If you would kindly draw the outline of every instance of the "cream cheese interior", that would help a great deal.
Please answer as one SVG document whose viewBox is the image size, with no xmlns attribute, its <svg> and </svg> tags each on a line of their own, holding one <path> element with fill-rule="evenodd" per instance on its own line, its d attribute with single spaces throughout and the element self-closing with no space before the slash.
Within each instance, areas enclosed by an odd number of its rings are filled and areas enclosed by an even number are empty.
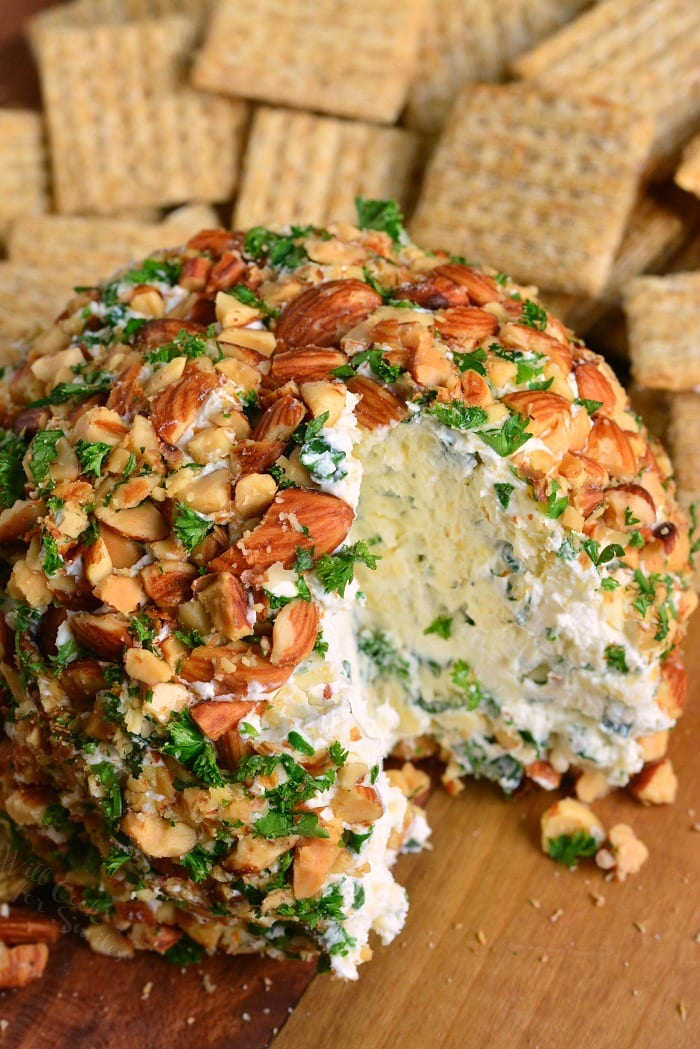
<svg viewBox="0 0 700 1049">
<path fill-rule="evenodd" d="M 524 766 L 546 758 L 559 773 L 572 765 L 602 769 L 611 782 L 622 784 L 643 765 L 636 737 L 670 726 L 654 702 L 658 673 L 627 640 L 616 602 L 600 587 L 601 577 L 594 564 L 572 554 L 562 525 L 540 513 L 525 482 L 516 477 L 508 462 L 476 439 L 419 417 L 382 434 L 366 436 L 357 451 L 365 472 L 352 540 L 365 539 L 382 558 L 374 572 L 359 565 L 356 576 L 367 601 L 354 604 L 363 678 L 375 710 L 389 702 L 400 716 L 387 742 L 387 750 L 399 740 L 431 733 L 448 752 L 451 776 L 466 773 L 488 776 L 509 791 L 519 784 Z M 612 644 L 624 647 L 629 672 L 623 675 L 609 668 L 605 650 Z M 506 509 L 499 500 L 495 484 L 513 486 Z"/>
</svg>

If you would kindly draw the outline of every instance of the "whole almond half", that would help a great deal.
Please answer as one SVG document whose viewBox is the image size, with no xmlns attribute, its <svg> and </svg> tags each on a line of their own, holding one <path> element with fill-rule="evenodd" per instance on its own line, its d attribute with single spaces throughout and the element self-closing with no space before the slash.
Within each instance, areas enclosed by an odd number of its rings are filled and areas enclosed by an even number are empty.
<svg viewBox="0 0 700 1049">
<path fill-rule="evenodd" d="M 295 599 L 280 609 L 274 623 L 272 637 L 272 648 L 269 661 L 276 666 L 289 665 L 296 666 L 308 658 L 314 647 L 318 633 L 319 613 L 317 606 L 312 602 L 300 599 Z"/>
<path fill-rule="evenodd" d="M 637 461 L 629 441 L 624 432 L 614 421 L 603 416 L 596 415 L 584 450 L 587 456 L 599 462 L 608 472 L 611 476 L 619 479 L 631 481 L 637 471 Z"/>
<path fill-rule="evenodd" d="M 293 380 L 299 383 L 327 378 L 333 371 L 347 363 L 347 357 L 341 350 L 314 346 L 308 346 L 302 349 L 295 349 L 273 355 L 270 371 L 270 378 L 279 385 Z"/>
<path fill-rule="evenodd" d="M 381 296 L 368 285 L 358 280 L 347 280 L 331 281 L 309 288 L 289 304 L 280 316 L 275 333 L 281 350 L 310 345 L 323 347 L 335 344 L 348 331 L 382 304 Z"/>
<path fill-rule="evenodd" d="M 324 493 L 291 487 L 279 493 L 258 526 L 236 544 L 250 567 L 267 567 L 278 562 L 289 568 L 294 562 L 298 548 L 309 549 L 313 548 L 316 559 L 337 549 L 347 537 L 354 517 L 351 507 L 340 498 Z"/>
<path fill-rule="evenodd" d="M 436 317 L 435 326 L 444 340 L 456 340 L 459 344 L 458 349 L 462 352 L 473 350 L 483 340 L 495 334 L 499 327 L 497 318 L 493 314 L 476 307 L 457 306 L 446 310 Z"/>
<path fill-rule="evenodd" d="M 578 389 L 579 397 L 589 400 L 602 403 L 602 413 L 609 414 L 614 413 L 616 406 L 616 397 L 613 389 L 608 379 L 604 377 L 596 363 L 583 363 L 576 366 L 575 373 Z"/>
</svg>

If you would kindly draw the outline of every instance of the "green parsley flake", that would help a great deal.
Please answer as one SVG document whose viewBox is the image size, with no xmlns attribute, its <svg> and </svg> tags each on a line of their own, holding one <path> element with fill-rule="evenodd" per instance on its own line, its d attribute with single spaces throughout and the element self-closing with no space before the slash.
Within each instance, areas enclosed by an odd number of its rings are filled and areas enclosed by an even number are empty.
<svg viewBox="0 0 700 1049">
<path fill-rule="evenodd" d="M 359 562 L 374 570 L 381 555 L 372 555 L 365 541 L 361 540 L 353 545 L 342 550 L 336 555 L 323 555 L 316 563 L 316 574 L 324 589 L 328 592 L 336 592 L 343 598 L 347 586 L 353 580 L 355 563 Z"/>
<path fill-rule="evenodd" d="M 629 673 L 629 669 L 626 660 L 626 653 L 623 645 L 611 644 L 606 647 L 605 652 L 606 662 L 609 668 L 625 674 Z"/>
<path fill-rule="evenodd" d="M 549 854 L 555 861 L 573 868 L 579 858 L 593 857 L 600 847 L 596 839 L 582 831 L 577 831 L 572 835 L 561 835 L 556 838 L 547 840 Z"/>
<path fill-rule="evenodd" d="M 112 451 L 112 446 L 104 442 L 90 442 L 81 439 L 76 443 L 75 450 L 83 475 L 97 478 L 101 476 L 104 460 Z"/>
<path fill-rule="evenodd" d="M 437 616 L 432 622 L 424 631 L 424 635 L 434 634 L 446 640 L 451 638 L 453 618 L 446 616 Z"/>
<path fill-rule="evenodd" d="M 518 320 L 520 324 L 530 327 L 536 330 L 544 332 L 547 325 L 547 314 L 545 309 L 537 303 L 529 299 L 523 301 L 521 315 Z"/>
<path fill-rule="evenodd" d="M 205 518 L 186 505 L 178 502 L 175 508 L 173 523 L 174 530 L 180 542 L 189 554 L 214 529 L 214 523 Z"/>
<path fill-rule="evenodd" d="M 373 229 L 388 233 L 395 245 L 401 245 L 407 243 L 408 239 L 403 223 L 403 217 L 398 203 L 394 200 L 379 200 L 356 197 L 355 202 L 359 229 Z"/>
<path fill-rule="evenodd" d="M 494 487 L 497 497 L 499 503 L 504 510 L 507 510 L 509 506 L 512 493 L 515 489 L 514 485 L 507 483 L 495 483 Z"/>
<path fill-rule="evenodd" d="M 426 412 L 434 416 L 443 424 L 458 430 L 473 430 L 482 425 L 489 419 L 487 413 L 483 408 L 470 406 L 461 401 L 455 400 L 448 402 L 434 402 L 426 408 Z"/>
<path fill-rule="evenodd" d="M 50 466 L 58 457 L 57 443 L 65 434 L 60 430 L 46 430 L 37 433 L 34 438 L 30 447 L 31 457 L 29 463 L 29 471 L 35 483 L 40 486 L 46 481 Z"/>
</svg>

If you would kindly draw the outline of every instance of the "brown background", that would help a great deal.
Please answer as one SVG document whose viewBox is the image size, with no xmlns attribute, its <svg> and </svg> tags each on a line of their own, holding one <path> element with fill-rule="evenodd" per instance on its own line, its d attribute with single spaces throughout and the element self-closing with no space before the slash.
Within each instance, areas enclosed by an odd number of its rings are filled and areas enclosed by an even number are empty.
<svg viewBox="0 0 700 1049">
<path fill-rule="evenodd" d="M 436 851 L 399 860 L 396 876 L 408 888 L 412 906 L 405 934 L 389 948 L 377 947 L 374 960 L 362 969 L 359 983 L 346 985 L 313 975 L 313 966 L 245 958 L 215 958 L 181 973 L 153 955 L 122 963 L 95 956 L 71 929 L 75 919 L 61 915 L 68 931 L 52 954 L 45 979 L 24 991 L 0 993 L 0 1044 L 15 1049 L 261 1049 L 272 1041 L 274 1049 L 560 1049 L 576 1046 L 597 1049 L 694 1049 L 700 1046 L 700 834 L 694 828 L 700 819 L 700 620 L 695 619 L 688 646 L 691 687 L 690 708 L 673 737 L 671 754 L 681 780 L 679 799 L 671 809 L 646 810 L 622 794 L 595 805 L 605 823 L 630 822 L 653 852 L 642 874 L 622 885 L 607 882 L 592 864 L 572 873 L 545 860 L 538 848 L 539 815 L 552 799 L 541 792 L 508 801 L 487 784 L 471 783 L 456 801 L 439 790 L 428 804 Z M 38 85 L 29 54 L 18 33 L 25 17 L 51 0 L 0 0 L 0 105 L 38 104 Z M 50 899 L 36 897 L 37 905 L 56 911 Z M 288 1012 L 307 988 L 292 1016 Z"/>
</svg>

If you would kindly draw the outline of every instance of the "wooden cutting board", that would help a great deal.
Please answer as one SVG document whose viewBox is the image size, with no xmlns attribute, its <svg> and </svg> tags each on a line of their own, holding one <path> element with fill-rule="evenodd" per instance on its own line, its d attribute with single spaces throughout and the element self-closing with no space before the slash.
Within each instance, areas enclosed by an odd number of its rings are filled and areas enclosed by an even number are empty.
<svg viewBox="0 0 700 1049">
<path fill-rule="evenodd" d="M 456 800 L 439 790 L 429 802 L 434 851 L 400 859 L 395 873 L 410 893 L 411 911 L 403 937 L 386 949 L 379 946 L 355 985 L 314 976 L 314 966 L 249 958 L 215 958 L 182 972 L 150 954 L 122 963 L 93 955 L 77 934 L 75 918 L 42 895 L 32 902 L 62 918 L 66 933 L 52 954 L 45 978 L 25 991 L 0 993 L 0 1046 L 18 1049 L 190 1049 L 361 1049 L 554 1049 L 578 1045 L 591 1049 L 692 1049 L 700 1046 L 700 834 L 696 830 L 700 815 L 700 620 L 695 619 L 687 648 L 692 685 L 688 711 L 673 738 L 671 754 L 682 784 L 677 804 L 667 809 L 645 809 L 624 795 L 604 800 L 595 806 L 605 823 L 630 822 L 652 851 L 643 873 L 624 884 L 608 883 L 591 863 L 572 873 L 545 859 L 539 851 L 539 815 L 553 798 L 538 791 L 509 801 L 488 784 L 470 783 Z M 37 103 L 36 75 L 18 33 L 24 17 L 52 0 L 0 0 L 0 105 Z"/>
</svg>

